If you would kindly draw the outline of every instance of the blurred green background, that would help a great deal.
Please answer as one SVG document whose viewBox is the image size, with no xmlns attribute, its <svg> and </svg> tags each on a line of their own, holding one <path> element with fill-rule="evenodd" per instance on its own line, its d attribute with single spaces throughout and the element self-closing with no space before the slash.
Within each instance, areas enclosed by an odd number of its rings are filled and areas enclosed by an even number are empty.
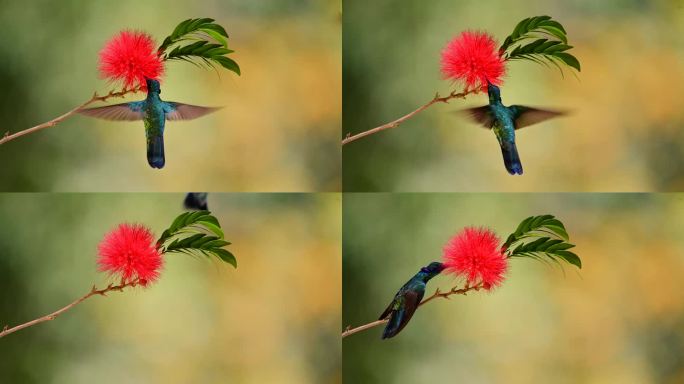
<svg viewBox="0 0 684 384">
<path fill-rule="evenodd" d="M 491 32 L 501 42 L 520 20 L 530 16 L 548 14 L 565 25 L 573 53 L 581 60 L 582 70 L 577 79 L 567 71 L 563 79 L 557 70 L 529 62 L 510 62 L 502 91 L 503 103 L 569 109 L 573 114 L 518 131 L 518 145 L 525 172 L 524 177 L 511 177 L 506 173 L 495 136 L 453 112 L 461 109 L 486 104 L 486 95 L 478 95 L 434 106 L 397 128 L 371 136 L 345 146 L 343 152 L 344 191 L 678 191 L 684 188 L 684 111 L 682 107 L 682 87 L 684 83 L 684 0 L 622 1 L 566 0 L 495 1 L 345 0 L 343 27 L 343 134 L 360 132 L 398 118 L 430 100 L 437 91 L 446 96 L 451 90 L 461 88 L 441 79 L 439 67 L 440 52 L 449 40 L 468 28 Z"/>
<path fill-rule="evenodd" d="M 0 68 L 2 132 L 22 130 L 54 118 L 87 100 L 97 90 L 101 95 L 114 87 L 98 77 L 97 65 L 98 53 L 108 39 L 124 28 L 142 29 L 155 37 L 158 43 L 182 20 L 193 17 L 211 17 L 226 28 L 230 36 L 229 47 L 237 51 L 231 56 L 242 66 L 242 77 L 227 71 L 202 70 L 183 62 L 168 62 L 162 85 L 162 99 L 225 108 L 210 116 L 187 122 L 168 123 L 165 134 L 167 165 L 162 171 L 154 170 L 146 164 L 144 130 L 141 122 L 110 122 L 76 116 L 55 127 L 0 145 L 0 191 L 185 191 L 189 189 L 216 191 L 337 191 L 341 188 L 339 139 L 341 107 L 341 0 L 248 0 L 100 1 L 0 0 L 2 33 L 0 40 Z M 144 98 L 139 94 L 128 96 L 127 101 Z"/>
<path fill-rule="evenodd" d="M 146 289 L 140 288 L 89 299 L 53 321 L 25 329 L 0 339 L 0 383 L 341 383 L 341 347 L 338 331 L 341 326 L 341 213 L 339 194 L 209 194 L 209 207 L 220 220 L 238 262 L 238 268 L 177 254 L 167 255 L 160 281 Z M 0 326 L 19 324 L 52 312 L 88 292 L 92 285 L 106 286 L 110 279 L 96 271 L 96 248 L 103 235 L 123 221 L 146 223 L 158 236 L 181 211 L 182 194 L 2 194 L 0 204 Z"/>
<path fill-rule="evenodd" d="M 399 288 L 423 266 L 441 258 L 441 249 L 449 238 L 466 225 L 487 225 L 504 238 L 528 215 L 551 213 L 564 222 L 583 264 L 582 271 L 568 265 L 562 269 L 527 259 L 513 259 L 504 285 L 490 293 L 477 292 L 431 303 L 419 309 L 405 329 L 393 339 L 381 340 L 381 326 L 343 339 L 343 378 L 348 383 L 640 383 L 684 383 L 684 301 L 681 296 L 684 277 L 684 194 L 606 194 L 354 194 L 343 197 L 343 327 L 360 325 L 376 320 Z M 426 297 L 438 287 L 445 291 L 459 282 L 452 277 L 439 276 L 429 282 Z"/>
</svg>

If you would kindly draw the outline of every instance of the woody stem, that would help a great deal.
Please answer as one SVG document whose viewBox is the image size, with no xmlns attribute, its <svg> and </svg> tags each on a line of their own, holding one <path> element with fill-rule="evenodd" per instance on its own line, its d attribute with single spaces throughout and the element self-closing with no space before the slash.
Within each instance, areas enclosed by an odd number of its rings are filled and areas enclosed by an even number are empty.
<svg viewBox="0 0 684 384">
<path fill-rule="evenodd" d="M 139 280 L 137 279 L 127 282 L 123 282 L 118 285 L 109 284 L 106 288 L 98 289 L 94 286 L 92 288 L 90 292 L 62 308 L 49 314 L 30 321 L 10 328 L 6 325 L 0 333 L 0 338 L 25 328 L 45 322 L 53 320 L 58 316 L 74 307 L 92 296 L 99 295 L 106 296 L 107 292 L 117 291 L 121 292 L 125 287 L 134 287 L 139 284 Z"/>
<path fill-rule="evenodd" d="M 105 101 L 110 98 L 115 97 L 123 97 L 128 94 L 137 92 L 142 89 L 138 87 L 139 88 L 125 89 L 117 92 L 111 91 L 107 95 L 100 96 L 96 93 L 87 101 L 58 117 L 44 123 L 10 134 L 8 130 L 1 139 L 0 137 L 0 145 L 18 138 L 38 131 L 47 128 L 55 126 L 87 106 L 98 101 Z"/>
<path fill-rule="evenodd" d="M 437 93 L 432 100 L 413 111 L 393 121 L 357 134 L 351 135 L 349 132 L 342 141 L 342 145 L 344 145 L 362 138 L 379 132 L 385 130 L 398 127 L 400 124 L 416 115 L 436 103 L 448 103 L 451 99 L 458 98 L 464 99 L 468 94 L 480 92 L 476 89 L 470 90 L 467 89 L 459 93 L 455 91 L 444 97 L 440 97 Z"/>
</svg>

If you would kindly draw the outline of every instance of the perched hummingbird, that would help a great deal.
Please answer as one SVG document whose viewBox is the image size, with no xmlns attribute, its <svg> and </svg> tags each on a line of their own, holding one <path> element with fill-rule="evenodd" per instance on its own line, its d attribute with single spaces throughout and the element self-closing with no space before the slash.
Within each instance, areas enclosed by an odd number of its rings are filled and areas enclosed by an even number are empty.
<svg viewBox="0 0 684 384">
<path fill-rule="evenodd" d="M 387 308 L 382 314 L 379 319 L 380 321 L 389 317 L 389 321 L 383 332 L 382 339 L 392 338 L 396 335 L 404 328 L 411 318 L 421 302 L 425 292 L 427 282 L 444 270 L 443 264 L 438 262 L 432 262 L 428 266 L 421 268 L 419 272 L 408 281 L 396 294 L 394 298 Z"/>
<path fill-rule="evenodd" d="M 500 88 L 488 82 L 488 87 L 489 105 L 465 110 L 474 121 L 481 124 L 486 128 L 493 130 L 499 142 L 502 151 L 504 163 L 507 170 L 511 175 L 523 175 L 523 168 L 518 153 L 515 140 L 515 130 L 555 117 L 566 114 L 564 112 L 539 109 L 518 105 L 514 105 L 507 107 L 502 104 L 500 93 Z"/>
<path fill-rule="evenodd" d="M 187 193 L 187 194 L 184 200 L 184 208 L 190 210 L 208 210 L 207 199 L 208 193 L 192 193 Z"/>
<path fill-rule="evenodd" d="M 146 79 L 147 89 L 147 95 L 146 100 L 78 110 L 79 113 L 89 116 L 108 120 L 121 121 L 127 121 L 144 120 L 147 145 L 147 157 L 149 165 L 153 168 L 163 168 L 165 163 L 163 135 L 166 120 L 191 120 L 215 111 L 219 108 L 197 106 L 173 102 L 162 101 L 159 96 L 161 92 L 159 81 L 151 79 Z"/>
</svg>

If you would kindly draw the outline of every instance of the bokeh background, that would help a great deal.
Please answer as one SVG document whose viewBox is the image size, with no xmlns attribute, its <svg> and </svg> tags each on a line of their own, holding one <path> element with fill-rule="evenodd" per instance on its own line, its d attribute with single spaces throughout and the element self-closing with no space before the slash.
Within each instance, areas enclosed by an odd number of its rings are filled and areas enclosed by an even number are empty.
<svg viewBox="0 0 684 384">
<path fill-rule="evenodd" d="M 168 62 L 162 85 L 162 99 L 200 105 L 226 107 L 213 115 L 187 122 L 168 123 L 165 134 L 167 165 L 162 171 L 151 169 L 146 163 L 144 131 L 142 122 L 107 122 L 80 116 L 72 117 L 58 126 L 6 143 L 0 147 L 0 191 L 162 191 L 181 192 L 189 189 L 215 191 L 337 191 L 341 188 L 339 139 L 341 110 L 341 0 L 203 0 L 87 2 L 76 0 L 55 1 L 43 0 L 0 0 L 2 33 L 0 40 L 0 112 L 3 134 L 28 128 L 56 117 L 87 100 L 97 90 L 101 95 L 114 87 L 98 77 L 97 65 L 98 53 L 108 39 L 124 28 L 143 29 L 161 42 L 180 21 L 193 17 L 211 17 L 226 28 L 230 36 L 229 47 L 236 51 L 232 56 L 241 66 L 242 77 L 227 71 L 202 70 L 183 62 Z M 138 100 L 143 95 L 130 95 L 126 100 Z"/>
<path fill-rule="evenodd" d="M 146 289 L 139 288 L 87 300 L 51 322 L 24 329 L 0 339 L 0 383 L 341 383 L 341 346 L 338 333 L 341 316 L 341 211 L 339 194 L 209 194 L 209 207 L 219 219 L 238 261 L 238 269 L 217 262 L 174 254 L 167 256 L 160 280 Z M 103 235 L 121 222 L 141 222 L 151 227 L 158 236 L 181 211 L 182 194 L 3 194 L 0 203 L 0 326 L 19 324 L 54 311 L 88 292 L 92 285 L 105 286 L 110 280 L 96 269 L 96 248 Z"/>
<path fill-rule="evenodd" d="M 439 67 L 440 52 L 449 40 L 465 29 L 487 30 L 501 42 L 520 20 L 530 16 L 549 14 L 564 25 L 575 55 L 583 65 L 576 79 L 568 70 L 563 79 L 557 70 L 529 62 L 510 62 L 502 91 L 503 103 L 569 109 L 572 115 L 527 128 L 518 132 L 518 145 L 525 172 L 524 177 L 511 177 L 506 173 L 495 136 L 453 112 L 461 109 L 486 104 L 486 94 L 434 106 L 395 129 L 386 131 L 343 146 L 344 189 L 350 191 L 677 191 L 684 189 L 684 113 L 681 90 L 684 85 L 684 0 L 621 1 L 563 0 L 498 1 L 402 0 L 344 0 L 343 51 L 343 134 L 360 132 L 398 118 L 430 100 L 437 91 L 444 95 L 459 87 L 441 79 Z"/>
<path fill-rule="evenodd" d="M 343 326 L 356 326 L 376 320 L 399 288 L 423 266 L 441 258 L 441 249 L 449 238 L 465 226 L 486 224 L 503 237 L 511 233 L 525 217 L 549 213 L 563 221 L 583 263 L 582 271 L 570 266 L 560 268 L 528 259 L 512 260 L 505 284 L 491 293 L 479 292 L 431 303 L 419 309 L 405 329 L 393 339 L 381 340 L 381 326 L 343 339 L 343 378 L 348 383 L 637 383 L 684 383 L 684 301 L 681 296 L 684 277 L 684 194 L 393 194 L 353 195 L 344 196 L 343 234 Z M 458 282 L 453 277 L 439 276 L 429 282 L 426 297 L 438 287 L 445 291 Z"/>
</svg>

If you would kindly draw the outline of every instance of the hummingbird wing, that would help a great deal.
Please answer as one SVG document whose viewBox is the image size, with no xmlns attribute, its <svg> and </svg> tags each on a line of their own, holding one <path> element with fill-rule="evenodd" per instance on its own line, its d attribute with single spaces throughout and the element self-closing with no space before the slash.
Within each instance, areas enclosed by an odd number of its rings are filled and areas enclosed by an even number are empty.
<svg viewBox="0 0 684 384">
<path fill-rule="evenodd" d="M 173 102 L 162 102 L 167 120 L 191 120 L 213 112 L 221 108 L 222 107 L 205 107 Z"/>
<path fill-rule="evenodd" d="M 382 336 L 383 339 L 394 337 L 405 327 L 412 317 L 417 309 L 424 295 L 424 290 L 417 291 L 415 290 L 406 290 L 398 295 L 388 309 L 389 313 L 381 318 L 386 318 L 389 314 L 389 320 Z"/>
<path fill-rule="evenodd" d="M 131 121 L 142 120 L 144 115 L 144 110 L 146 105 L 146 101 L 138 101 L 136 102 L 132 102 L 92 108 L 82 109 L 77 112 L 87 116 L 108 120 L 117 121 Z"/>
<path fill-rule="evenodd" d="M 195 193 L 191 192 L 186 195 L 184 202 L 184 208 L 190 210 L 208 210 L 207 205 L 207 197 L 208 193 Z"/>
<path fill-rule="evenodd" d="M 489 106 L 485 104 L 485 106 L 473 108 L 465 109 L 461 111 L 474 122 L 478 123 L 484 126 L 485 128 L 492 129 L 496 121 L 493 115 Z"/>
<path fill-rule="evenodd" d="M 385 310 L 383 312 L 380 316 L 378 320 L 383 320 L 387 318 L 392 312 L 394 309 L 396 302 L 397 298 L 395 297 Z"/>
<path fill-rule="evenodd" d="M 513 112 L 516 130 L 521 128 L 535 124 L 549 119 L 568 114 L 565 111 L 541 109 L 518 105 L 513 105 L 508 108 Z"/>
</svg>

